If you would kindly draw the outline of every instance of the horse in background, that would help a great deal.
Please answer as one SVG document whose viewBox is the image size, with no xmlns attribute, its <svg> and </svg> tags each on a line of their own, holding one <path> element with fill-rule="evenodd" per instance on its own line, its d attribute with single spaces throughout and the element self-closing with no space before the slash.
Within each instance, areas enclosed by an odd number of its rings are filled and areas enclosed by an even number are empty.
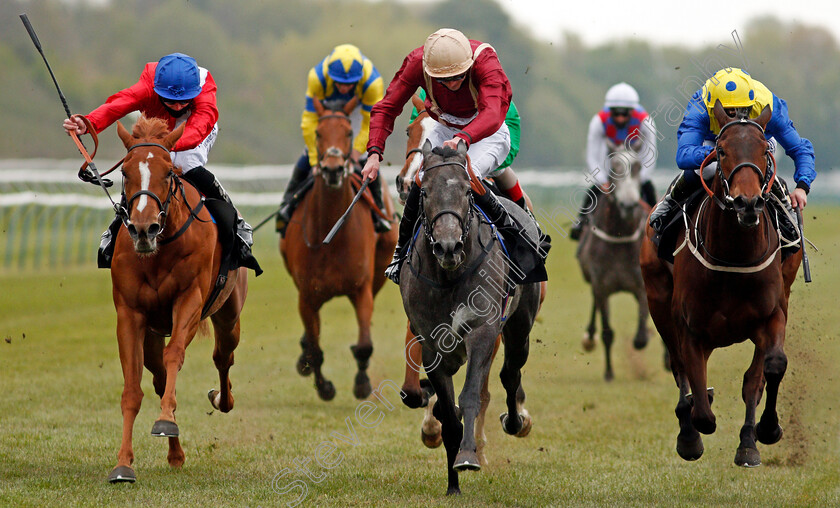
<svg viewBox="0 0 840 508">
<path fill-rule="evenodd" d="M 108 482 L 134 482 L 132 435 L 134 423 L 142 401 L 141 377 L 144 365 L 152 373 L 154 390 L 161 397 L 161 412 L 151 431 L 153 436 L 169 437 L 168 463 L 174 468 L 182 466 L 185 459 L 175 418 L 176 405 L 175 390 L 177 375 L 183 364 L 186 350 L 203 319 L 209 316 L 213 324 L 215 339 L 213 359 L 219 373 L 220 390 L 211 390 L 208 395 L 214 408 L 226 413 L 235 406 L 228 374 L 240 336 L 240 316 L 247 293 L 247 271 L 244 267 L 228 271 L 224 286 L 213 301 L 214 285 L 219 279 L 223 253 L 218 231 L 198 191 L 190 185 L 184 185 L 170 159 L 170 151 L 183 133 L 184 124 L 170 133 L 164 121 L 140 117 L 130 134 L 118 121 L 118 134 L 128 152 L 122 164 L 125 206 L 121 211 L 124 225 L 117 234 L 111 270 L 114 303 L 117 314 L 117 335 L 124 382 L 121 404 L 123 419 L 122 439 L 117 465 L 108 476 Z M 169 344 L 164 343 L 166 335 L 172 335 Z"/>
<path fill-rule="evenodd" d="M 606 364 L 604 378 L 610 382 L 614 377 L 611 356 L 614 333 L 609 321 L 609 296 L 624 291 L 632 293 L 638 303 L 638 320 L 633 345 L 636 349 L 643 349 L 648 343 L 647 323 L 648 313 L 647 300 L 639 262 L 639 258 L 645 223 L 651 208 L 640 198 L 640 181 L 641 163 L 638 152 L 639 145 L 614 144 L 607 139 L 610 167 L 608 182 L 602 191 L 590 218 L 582 233 L 576 255 L 585 280 L 590 284 L 593 300 L 590 318 L 582 345 L 587 352 L 595 347 L 596 323 L 597 314 L 601 316 L 601 336 L 604 347 Z"/>
<path fill-rule="evenodd" d="M 304 325 L 304 333 L 300 341 L 302 352 L 296 366 L 298 373 L 304 376 L 314 373 L 315 387 L 320 398 L 329 401 L 336 395 L 334 385 L 322 374 L 323 352 L 320 346 L 320 310 L 324 303 L 337 296 L 347 296 L 354 307 L 358 325 L 358 341 L 351 349 L 358 367 L 353 390 L 355 398 L 364 399 L 371 393 L 371 385 L 366 372 L 373 349 L 370 328 L 375 296 L 385 283 L 384 271 L 392 257 L 398 234 L 396 229 L 376 234 L 371 216 L 371 207 L 365 199 L 354 207 L 343 226 L 329 244 L 324 245 L 322 241 L 350 204 L 356 192 L 351 180 L 361 181 L 353 172 L 350 156 L 352 145 L 352 127 L 348 114 L 356 104 L 353 99 L 340 110 L 329 110 L 315 99 L 316 112 L 319 116 L 316 132 L 316 142 L 319 164 L 313 168 L 315 182 L 293 214 L 284 238 L 280 239 L 279 247 L 284 263 L 298 290 L 298 309 Z M 389 216 L 393 216 L 394 209 L 387 187 L 383 183 L 383 199 Z"/>
<path fill-rule="evenodd" d="M 712 409 L 713 393 L 707 386 L 707 361 L 714 349 L 750 340 L 755 344 L 753 359 L 743 378 L 742 397 L 747 410 L 734 460 L 738 466 L 755 467 L 761 463 L 756 443 L 773 444 L 782 438 L 776 407 L 779 388 L 787 367 L 784 345 L 790 290 L 802 258 L 802 249 L 781 262 L 781 233 L 773 226 L 768 208 L 764 206 L 775 176 L 774 159 L 763 131 L 773 114 L 768 106 L 753 120 L 729 117 L 718 100 L 712 111 L 721 128 L 715 147 L 703 163 L 703 167 L 715 157 L 718 164 L 712 185 L 702 203 L 684 219 L 685 228 L 678 236 L 678 246 L 672 265 L 660 259 L 652 240 L 654 232 L 648 224 L 640 258 L 652 318 L 670 353 L 671 367 L 679 392 L 676 412 L 680 429 L 677 439 L 677 452 L 684 460 L 698 460 L 704 452 L 701 434 L 712 434 L 717 427 Z M 760 421 L 756 424 L 756 408 L 766 388 L 767 399 Z"/>
<path fill-rule="evenodd" d="M 401 279 L 400 289 L 411 332 L 421 339 L 423 364 L 432 389 L 438 398 L 433 407 L 433 415 L 442 424 L 442 440 L 447 452 L 448 494 L 460 494 L 458 471 L 479 470 L 481 465 L 476 453 L 475 428 L 481 404 L 480 391 L 487 378 L 498 335 L 503 332 L 505 357 L 500 376 L 506 392 L 507 412 L 500 416 L 503 429 L 507 434 L 524 436 L 530 428 L 530 417 L 523 407 L 525 396 L 521 383 L 521 369 L 527 360 L 529 337 L 539 306 L 539 285 L 535 283 L 515 285 L 510 274 L 511 267 L 492 228 L 474 207 L 466 167 L 466 146 L 461 142 L 457 151 L 446 148 L 433 149 L 427 140 L 422 149 L 424 174 L 422 183 L 421 214 L 424 234 L 415 236 Z M 526 213 L 513 203 L 509 203 L 511 214 L 528 228 L 526 233 L 537 242 L 538 229 Z M 452 377 L 465 362 L 467 366 L 465 383 L 456 407 Z"/>
</svg>

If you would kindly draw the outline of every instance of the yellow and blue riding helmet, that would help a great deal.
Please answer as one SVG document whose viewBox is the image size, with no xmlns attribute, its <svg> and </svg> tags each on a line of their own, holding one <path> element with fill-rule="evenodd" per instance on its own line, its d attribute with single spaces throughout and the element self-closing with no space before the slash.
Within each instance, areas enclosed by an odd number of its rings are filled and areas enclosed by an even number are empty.
<svg viewBox="0 0 840 508">
<path fill-rule="evenodd" d="M 718 99 L 724 108 L 752 108 L 756 101 L 756 90 L 752 79 L 748 73 L 738 68 L 725 68 L 720 70 L 703 85 L 703 99 L 710 112 Z"/>
<path fill-rule="evenodd" d="M 327 58 L 327 75 L 336 82 L 346 84 L 355 83 L 361 80 L 363 76 L 363 64 L 364 58 L 360 50 L 356 46 L 349 44 L 344 44 L 335 47 L 331 54 Z"/>
</svg>

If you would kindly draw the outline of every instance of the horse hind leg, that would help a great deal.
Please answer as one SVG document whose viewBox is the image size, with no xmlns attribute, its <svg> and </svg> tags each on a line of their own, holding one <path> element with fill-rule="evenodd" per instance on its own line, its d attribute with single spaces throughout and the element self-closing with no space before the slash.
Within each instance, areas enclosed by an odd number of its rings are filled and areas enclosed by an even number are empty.
<svg viewBox="0 0 840 508">
<path fill-rule="evenodd" d="M 688 393 L 689 389 L 684 377 L 681 377 L 680 386 L 680 394 L 675 413 L 678 419 L 680 431 L 677 437 L 676 451 L 683 460 L 691 461 L 697 460 L 703 455 L 704 449 L 701 435 L 694 427 L 691 420 L 691 410 L 692 404 L 688 397 Z"/>
<path fill-rule="evenodd" d="M 524 338 L 517 337 L 517 331 L 521 334 L 522 330 L 517 330 L 517 324 L 523 325 L 516 322 L 517 313 L 510 317 L 507 325 L 504 330 L 504 360 L 500 375 L 501 380 L 506 392 L 506 403 L 508 411 L 500 415 L 500 419 L 503 430 L 508 434 L 518 436 L 530 421 L 530 416 L 527 411 L 523 414 L 520 413 L 524 399 L 524 393 L 521 386 L 521 369 L 526 363 L 529 353 L 528 333 L 524 333 Z"/>
<path fill-rule="evenodd" d="M 441 422 L 434 416 L 433 411 L 435 405 L 438 399 L 436 395 L 432 395 L 429 399 L 427 405 L 424 410 L 424 417 L 421 426 L 421 442 L 428 448 L 438 448 L 442 443 L 442 429 Z"/>
<path fill-rule="evenodd" d="M 208 397 L 214 408 L 226 414 L 234 408 L 234 398 L 232 392 L 232 385 L 229 375 L 230 368 L 234 365 L 234 351 L 239 344 L 240 336 L 240 328 L 239 311 L 241 304 L 231 309 L 227 309 L 230 299 L 221 310 L 212 316 L 215 340 L 213 355 L 213 360 L 219 374 L 220 386 L 219 390 L 211 389 L 208 393 Z"/>
<path fill-rule="evenodd" d="M 596 295 L 596 304 L 601 315 L 602 337 L 602 341 L 604 345 L 605 359 L 605 368 L 604 379 L 611 382 L 614 378 L 614 375 L 611 358 L 611 348 L 614 341 L 614 332 L 609 323 L 609 312 L 608 295 L 602 294 Z"/>
<path fill-rule="evenodd" d="M 734 460 L 736 465 L 747 467 L 754 467 L 760 465 L 760 455 L 756 445 L 756 435 L 755 422 L 756 408 L 760 400 L 764 385 L 761 368 L 764 356 L 762 351 L 756 347 L 751 365 L 744 375 L 742 391 L 742 397 L 745 404 L 746 411 L 744 424 L 741 428 L 739 437 L 740 441 Z"/>
<path fill-rule="evenodd" d="M 781 439 L 783 431 L 779 423 L 776 407 L 779 387 L 787 368 L 787 358 L 783 350 L 786 320 L 782 312 L 778 311 L 777 315 L 772 318 L 770 324 L 770 346 L 766 348 L 763 370 L 766 381 L 766 391 L 767 397 L 764 410 L 760 420 L 756 427 L 756 438 L 763 444 L 774 444 Z"/>
<path fill-rule="evenodd" d="M 596 326 L 595 324 L 597 312 L 597 308 L 593 299 L 591 310 L 590 318 L 582 343 L 582 347 L 586 352 L 592 351 L 595 347 Z"/>
<path fill-rule="evenodd" d="M 156 394 L 162 398 L 165 392 L 166 380 L 166 371 L 163 362 L 163 349 L 165 345 L 165 341 L 164 336 L 147 329 L 144 344 L 144 363 L 146 367 L 153 375 L 153 384 Z M 168 439 L 169 448 L 167 456 L 167 461 L 172 468 L 180 468 L 185 463 L 185 454 L 180 444 L 179 437 L 171 435 Z"/>
<path fill-rule="evenodd" d="M 638 286 L 634 294 L 638 304 L 638 317 L 637 332 L 634 338 L 633 343 L 634 348 L 638 350 L 644 349 L 647 345 L 649 340 L 647 326 L 647 322 L 649 314 L 648 307 L 647 298 L 643 282 L 640 277 L 638 282 Z"/>
</svg>

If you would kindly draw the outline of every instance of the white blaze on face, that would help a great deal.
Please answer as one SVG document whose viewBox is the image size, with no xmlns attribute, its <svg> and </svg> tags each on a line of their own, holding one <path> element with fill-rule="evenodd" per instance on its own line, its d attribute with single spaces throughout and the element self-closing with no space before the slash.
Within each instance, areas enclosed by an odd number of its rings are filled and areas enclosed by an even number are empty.
<svg viewBox="0 0 840 508">
<path fill-rule="evenodd" d="M 148 162 L 143 161 L 138 165 L 141 178 L 141 190 L 148 191 L 151 173 L 150 171 Z M 142 211 L 145 207 L 148 201 L 148 195 L 142 194 L 139 199 L 137 209 L 138 211 Z M 153 155 L 150 151 L 147 156 L 147 159 L 153 158 Z"/>
</svg>

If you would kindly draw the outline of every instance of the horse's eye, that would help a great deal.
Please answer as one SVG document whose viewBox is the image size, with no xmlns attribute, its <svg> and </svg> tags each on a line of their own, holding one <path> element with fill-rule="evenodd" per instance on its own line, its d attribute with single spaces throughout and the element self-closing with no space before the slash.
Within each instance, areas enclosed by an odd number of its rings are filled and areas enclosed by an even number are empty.
<svg viewBox="0 0 840 508">
<path fill-rule="evenodd" d="M 717 149 L 717 153 L 719 158 L 721 158 L 725 156 L 725 152 L 721 149 Z"/>
<path fill-rule="evenodd" d="M 316 139 L 320 139 L 321 135 L 320 133 L 316 131 L 315 136 L 316 134 Z"/>
</svg>

